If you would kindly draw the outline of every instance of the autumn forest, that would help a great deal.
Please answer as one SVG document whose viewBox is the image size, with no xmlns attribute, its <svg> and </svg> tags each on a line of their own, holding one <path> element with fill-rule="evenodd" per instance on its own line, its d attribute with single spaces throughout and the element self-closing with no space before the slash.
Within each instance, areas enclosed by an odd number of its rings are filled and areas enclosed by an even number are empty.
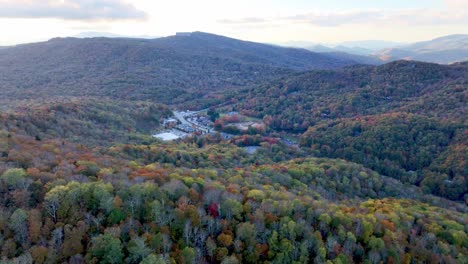
<svg viewBox="0 0 468 264">
<path fill-rule="evenodd" d="M 189 37 L 171 37 L 152 40 L 115 39 L 61 39 L 0 49 L 0 263 L 127 263 L 132 264 L 187 263 L 468 263 L 468 129 L 467 124 L 468 62 L 447 65 L 410 61 L 398 61 L 380 65 L 362 65 L 346 58 L 329 57 L 318 53 L 237 40 L 199 32 Z M 151 136 L 159 131 L 172 131 L 182 124 L 169 128 L 166 121 L 175 119 L 174 110 L 196 110 L 213 129 L 210 133 L 196 131 L 178 139 L 166 141 Z"/>
</svg>

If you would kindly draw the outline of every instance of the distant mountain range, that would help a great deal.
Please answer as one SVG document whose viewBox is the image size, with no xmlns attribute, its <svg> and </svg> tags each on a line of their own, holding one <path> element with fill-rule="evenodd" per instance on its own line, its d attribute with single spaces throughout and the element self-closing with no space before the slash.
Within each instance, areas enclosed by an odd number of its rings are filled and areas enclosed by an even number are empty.
<svg viewBox="0 0 468 264">
<path fill-rule="evenodd" d="M 321 54 L 339 59 L 346 59 L 354 61 L 358 63 L 359 64 L 365 64 L 376 65 L 383 64 L 383 62 L 378 58 L 371 56 L 355 54 L 339 51 L 329 51 L 327 52 L 320 52 L 320 55 Z"/>
<path fill-rule="evenodd" d="M 370 56 L 359 55 L 319 46 L 321 53 L 314 52 L 304 49 L 283 47 L 246 41 L 200 32 L 193 32 L 155 39 L 117 38 L 57 38 L 44 42 L 20 45 L 0 49 L 0 102 L 9 103 L 14 99 L 34 99 L 38 97 L 75 96 L 105 96 L 115 99 L 150 100 L 168 104 L 182 104 L 188 108 L 198 108 L 220 103 L 221 94 L 228 90 L 234 90 L 274 80 L 286 75 L 314 69 L 334 69 L 356 64 L 381 64 L 387 61 L 402 59 L 409 59 L 447 63 L 468 59 L 468 35 L 455 35 L 378 52 Z"/>
<path fill-rule="evenodd" d="M 402 59 L 424 61 L 429 62 L 442 63 L 444 64 L 468 60 L 468 34 L 463 35 L 452 35 L 434 39 L 429 41 L 418 42 L 410 45 L 403 46 L 398 48 L 385 49 L 372 54 L 376 57 L 384 61 L 390 61 Z"/>
<path fill-rule="evenodd" d="M 379 40 L 364 40 L 360 41 L 349 41 L 331 44 L 317 43 L 313 42 L 301 41 L 292 41 L 280 44 L 286 46 L 305 48 L 317 52 L 345 52 L 362 55 L 369 55 L 372 53 L 383 49 L 397 47 L 404 45 L 405 43 L 389 41 Z"/>
<path fill-rule="evenodd" d="M 350 47 L 339 45 L 340 46 L 330 47 L 319 44 L 320 45 L 310 46 L 305 48 L 315 52 L 344 52 L 352 54 L 361 55 L 369 55 L 373 52 L 372 50 L 360 47 Z"/>
<path fill-rule="evenodd" d="M 109 96 L 113 98 L 154 100 L 165 103 L 181 103 L 194 99 L 212 100 L 206 96 L 215 92 L 238 87 L 244 87 L 267 80 L 274 79 L 289 73 L 314 69 L 331 69 L 358 63 L 352 59 L 316 53 L 303 49 L 281 47 L 239 40 L 201 32 L 196 32 L 188 34 L 152 39 L 106 38 L 56 38 L 46 42 L 20 45 L 0 50 L 0 99 L 34 98 L 41 96 Z"/>
<path fill-rule="evenodd" d="M 388 62 L 398 60 L 413 60 L 445 64 L 464 61 L 468 60 L 468 35 L 458 34 L 460 35 L 451 35 L 430 40 L 408 44 L 393 42 L 373 40 L 365 41 L 344 42 L 336 45 L 330 45 L 302 42 L 290 42 L 291 46 L 303 47 L 314 52 L 325 53 L 341 53 L 341 57 L 346 57 L 344 53 L 348 53 L 347 58 L 367 64 L 375 64 Z M 364 57 L 354 57 L 350 55 L 359 55 Z"/>
<path fill-rule="evenodd" d="M 342 47 L 347 48 L 361 49 L 372 51 L 376 51 L 391 47 L 396 47 L 401 46 L 406 44 L 402 42 L 391 41 L 381 40 L 361 40 L 359 41 L 350 41 L 342 42 L 335 46 L 338 48 Z"/>
</svg>

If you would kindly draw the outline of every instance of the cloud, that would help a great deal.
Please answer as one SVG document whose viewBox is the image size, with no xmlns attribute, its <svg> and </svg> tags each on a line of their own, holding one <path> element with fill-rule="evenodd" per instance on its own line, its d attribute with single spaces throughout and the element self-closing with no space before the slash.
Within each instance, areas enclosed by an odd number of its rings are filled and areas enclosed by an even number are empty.
<svg viewBox="0 0 468 264">
<path fill-rule="evenodd" d="M 367 23 L 370 21 L 382 20 L 385 19 L 385 14 L 380 12 L 377 10 L 356 10 L 354 11 L 330 12 L 312 12 L 310 13 L 297 15 L 285 18 L 285 19 L 293 22 L 306 23 L 327 27 L 332 27 L 341 25 L 346 24 L 356 24 Z"/>
<path fill-rule="evenodd" d="M 272 23 L 282 23 L 286 22 L 304 24 L 309 24 L 322 27 L 335 27 L 345 25 L 373 25 L 377 26 L 384 25 L 398 25 L 421 26 L 446 25 L 452 25 L 468 23 L 468 8 L 460 8 L 463 6 L 468 6 L 468 1 L 464 0 L 446 0 L 446 8 L 442 9 L 362 9 L 328 12 L 318 11 L 314 11 L 295 15 L 278 17 L 253 17 L 237 19 L 223 20 L 217 22 L 227 24 L 252 25 L 261 23 L 265 24 Z"/>
<path fill-rule="evenodd" d="M 367 10 L 356 10 L 343 12 L 323 13 L 311 13 L 289 17 L 287 19 L 294 22 L 303 23 L 308 23 L 320 26 L 337 26 L 351 24 L 369 24 L 374 25 L 391 24 L 403 24 L 415 26 L 440 25 L 445 24 L 453 24 L 468 23 L 468 13 L 464 11 L 456 12 L 452 10 L 417 9 L 385 10 L 375 9 L 371 10 Z"/>
<path fill-rule="evenodd" d="M 124 0 L 0 0 L 0 18 L 56 18 L 68 20 L 110 20 L 133 19 L 142 19 L 147 17 L 146 13 L 135 8 L 135 7 Z"/>
<path fill-rule="evenodd" d="M 256 17 L 246 17 L 248 18 L 234 19 L 222 19 L 217 21 L 218 23 L 225 24 L 252 24 L 265 23 L 270 21 L 269 19 Z"/>
</svg>

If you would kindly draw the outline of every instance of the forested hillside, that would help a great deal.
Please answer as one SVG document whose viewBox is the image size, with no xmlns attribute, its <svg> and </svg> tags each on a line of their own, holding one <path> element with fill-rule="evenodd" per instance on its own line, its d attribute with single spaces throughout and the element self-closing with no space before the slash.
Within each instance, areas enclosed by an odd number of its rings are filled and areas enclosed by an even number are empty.
<svg viewBox="0 0 468 264">
<path fill-rule="evenodd" d="M 12 132 L 35 137 L 37 140 L 58 138 L 87 145 L 110 145 L 118 143 L 141 143 L 155 141 L 150 136 L 152 132 L 160 127 L 162 119 L 172 115 L 171 111 L 165 106 L 152 103 L 131 101 L 127 102 L 104 99 L 82 98 L 74 98 L 47 102 L 35 103 L 28 105 L 18 106 L 12 110 L 0 115 L 0 128 Z"/>
<path fill-rule="evenodd" d="M 417 115 L 402 113 L 396 113 L 333 121 L 310 127 L 308 131 L 303 135 L 301 144 L 312 149 L 317 156 L 338 157 L 362 164 L 383 174 L 398 179 L 403 182 L 420 186 L 428 193 L 432 193 L 455 200 L 464 200 L 468 191 L 468 161 L 466 140 L 467 125 L 445 122 Z"/>
<path fill-rule="evenodd" d="M 62 262 L 83 263 L 196 263 L 200 262 L 247 263 L 270 262 L 278 263 L 303 262 L 321 263 L 328 259 L 338 263 L 379 262 L 437 262 L 465 263 L 467 254 L 466 207 L 460 204 L 428 197 L 423 199 L 421 192 L 389 179 L 359 165 L 339 160 L 317 159 L 303 159 L 263 165 L 249 165 L 223 169 L 216 166 L 217 152 L 210 151 L 205 167 L 187 168 L 183 164 L 168 160 L 154 162 L 144 157 L 132 160 L 102 149 L 93 149 L 56 140 L 38 140 L 4 131 L 0 135 L 0 146 L 3 154 L 0 163 L 1 212 L 0 210 L 1 252 L 3 260 L 14 259 L 20 263 L 53 263 Z M 186 147 L 172 144 L 172 148 L 212 148 L 209 142 L 201 145 L 188 141 Z M 442 207 L 415 201 L 419 199 Z M 274 147 L 263 144 L 266 149 Z M 159 150 L 158 144 L 151 147 Z"/>
<path fill-rule="evenodd" d="M 46 42 L 0 49 L 0 263 L 42 264 L 63 263 L 81 264 L 238 263 L 371 263 L 468 263 L 468 135 L 467 130 L 468 62 L 446 65 L 401 61 L 378 66 L 354 65 L 354 61 L 322 55 L 299 49 L 287 49 L 197 32 L 153 40 L 135 39 L 56 39 Z M 152 137 L 154 133 L 175 135 L 172 141 Z"/>
<path fill-rule="evenodd" d="M 380 66 L 353 66 L 338 70 L 314 71 L 300 74 L 237 93 L 232 107 L 244 114 L 263 119 L 272 131 L 281 131 L 295 134 L 305 132 L 301 139 L 301 145 L 311 150 L 313 155 L 345 159 L 359 163 L 403 182 L 420 186 L 427 192 L 454 200 L 466 200 L 468 188 L 467 178 L 468 172 L 466 131 L 468 72 L 468 63 L 461 63 L 448 66 L 407 61 L 399 61 Z"/>
<path fill-rule="evenodd" d="M 456 64 L 448 66 L 416 62 L 399 61 L 380 66 L 352 66 L 340 70 L 320 71 L 313 71 L 286 77 L 274 82 L 240 92 L 235 97 L 237 101 L 234 106 L 238 110 L 248 115 L 266 119 L 272 129 L 294 132 L 303 132 L 310 126 L 324 120 L 332 120 L 337 118 L 352 117 L 403 110 L 408 112 L 430 116 L 436 116 L 441 118 L 461 120 L 468 114 L 466 109 L 468 78 L 468 63 Z"/>
<path fill-rule="evenodd" d="M 285 48 L 233 39 L 205 33 L 196 32 L 188 36 L 174 36 L 149 40 L 145 39 L 103 38 L 78 39 L 72 38 L 57 38 L 46 42 L 14 46 L 0 51 L 0 98 L 5 99 L 27 99 L 41 97 L 47 98 L 61 96 L 109 96 L 115 99 L 152 100 L 168 104 L 176 104 L 194 100 L 192 107 L 208 104 L 216 100 L 208 96 L 216 92 L 243 87 L 267 80 L 272 80 L 288 73 L 310 69 L 323 68 L 334 68 L 356 63 L 351 60 L 331 57 L 301 49 Z"/>
</svg>

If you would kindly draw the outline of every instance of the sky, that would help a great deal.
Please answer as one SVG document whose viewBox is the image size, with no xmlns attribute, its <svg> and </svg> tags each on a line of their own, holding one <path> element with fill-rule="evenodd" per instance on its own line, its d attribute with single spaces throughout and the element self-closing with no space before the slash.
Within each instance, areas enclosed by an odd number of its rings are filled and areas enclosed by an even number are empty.
<svg viewBox="0 0 468 264">
<path fill-rule="evenodd" d="M 176 32 L 203 31 L 246 40 L 268 43 L 286 43 L 294 41 L 303 41 L 319 43 L 337 43 L 346 41 L 369 40 L 384 40 L 402 42 L 412 42 L 431 39 L 449 34 L 468 34 L 468 0 L 238 0 L 233 1 L 219 0 L 38 0 L 0 0 L 0 46 L 41 41 L 56 37 L 73 36 L 83 32 L 104 32 L 127 36 L 163 36 L 172 35 Z"/>
</svg>

